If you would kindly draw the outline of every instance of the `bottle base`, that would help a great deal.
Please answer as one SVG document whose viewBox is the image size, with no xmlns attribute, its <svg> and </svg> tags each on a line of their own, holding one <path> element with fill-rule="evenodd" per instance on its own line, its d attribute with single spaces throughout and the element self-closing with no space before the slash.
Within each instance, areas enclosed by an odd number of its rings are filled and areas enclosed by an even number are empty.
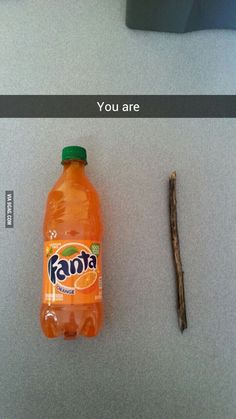
<svg viewBox="0 0 236 419">
<path fill-rule="evenodd" d="M 76 339 L 80 336 L 91 338 L 98 335 L 103 325 L 103 303 L 94 303 L 96 304 L 73 305 L 52 305 L 42 304 L 40 314 L 41 329 L 46 337 L 51 339 L 61 337 L 68 340 Z"/>
</svg>

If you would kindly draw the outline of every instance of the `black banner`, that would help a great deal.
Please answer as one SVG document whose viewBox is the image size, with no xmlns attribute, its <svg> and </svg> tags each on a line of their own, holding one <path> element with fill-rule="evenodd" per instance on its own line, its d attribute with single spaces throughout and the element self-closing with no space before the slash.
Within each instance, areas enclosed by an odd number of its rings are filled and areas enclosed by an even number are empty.
<svg viewBox="0 0 236 419">
<path fill-rule="evenodd" d="M 0 117 L 3 118 L 236 118 L 236 95 L 0 95 Z"/>
</svg>

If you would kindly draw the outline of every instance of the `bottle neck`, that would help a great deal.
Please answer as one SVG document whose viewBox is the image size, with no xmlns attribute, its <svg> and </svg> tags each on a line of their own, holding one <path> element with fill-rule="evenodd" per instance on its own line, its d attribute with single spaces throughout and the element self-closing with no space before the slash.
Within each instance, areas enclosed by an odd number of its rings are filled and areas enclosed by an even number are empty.
<svg viewBox="0 0 236 419">
<path fill-rule="evenodd" d="M 64 168 L 63 173 L 66 177 L 78 177 L 84 176 L 85 172 L 85 162 L 78 160 L 67 160 L 69 161 L 65 161 L 62 163 Z"/>
</svg>

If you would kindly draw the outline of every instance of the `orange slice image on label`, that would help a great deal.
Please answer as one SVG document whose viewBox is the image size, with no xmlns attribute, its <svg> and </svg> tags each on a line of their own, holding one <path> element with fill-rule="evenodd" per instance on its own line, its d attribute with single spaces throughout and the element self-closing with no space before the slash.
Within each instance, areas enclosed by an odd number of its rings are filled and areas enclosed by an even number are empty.
<svg viewBox="0 0 236 419">
<path fill-rule="evenodd" d="M 77 290 L 84 290 L 91 287 L 96 281 L 97 277 L 97 272 L 95 271 L 89 271 L 79 276 L 74 285 Z"/>
</svg>

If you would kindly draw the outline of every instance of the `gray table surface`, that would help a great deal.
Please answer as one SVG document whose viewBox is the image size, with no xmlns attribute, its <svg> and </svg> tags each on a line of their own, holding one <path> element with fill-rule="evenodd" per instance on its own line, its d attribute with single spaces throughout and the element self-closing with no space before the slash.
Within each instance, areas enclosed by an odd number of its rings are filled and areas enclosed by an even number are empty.
<svg viewBox="0 0 236 419">
<path fill-rule="evenodd" d="M 0 419 L 7 419 L 199 419 L 236 419 L 236 308 L 235 262 L 236 154 L 236 120 L 153 120 L 71 120 L 0 120 L 0 153 L 1 275 L 0 318 L 1 324 L 0 347 Z M 48 93 L 235 93 L 236 31 L 210 31 L 180 36 L 130 31 L 124 25 L 125 1 L 16 1 L 0 1 L 0 94 Z M 106 316 L 104 329 L 96 340 L 48 341 L 41 335 L 38 319 L 41 291 L 42 261 L 42 225 L 44 205 L 48 191 L 61 172 L 60 155 L 62 146 L 76 143 L 87 147 L 89 159 L 88 173 L 101 196 L 105 228 L 104 253 L 104 293 Z M 189 328 L 183 335 L 178 331 L 175 307 L 175 281 L 170 247 L 168 217 L 168 176 L 173 169 L 177 170 L 180 239 L 185 273 Z M 4 228 L 4 191 L 13 188 L 15 195 L 15 226 L 13 230 Z"/>
<path fill-rule="evenodd" d="M 130 30 L 125 25 L 126 0 L 33 0 L 1 0 L 0 5 L 0 94 L 155 94 L 236 94 L 235 68 L 236 64 L 236 35 L 234 30 L 221 30 L 206 31 L 181 35 Z"/>
</svg>

